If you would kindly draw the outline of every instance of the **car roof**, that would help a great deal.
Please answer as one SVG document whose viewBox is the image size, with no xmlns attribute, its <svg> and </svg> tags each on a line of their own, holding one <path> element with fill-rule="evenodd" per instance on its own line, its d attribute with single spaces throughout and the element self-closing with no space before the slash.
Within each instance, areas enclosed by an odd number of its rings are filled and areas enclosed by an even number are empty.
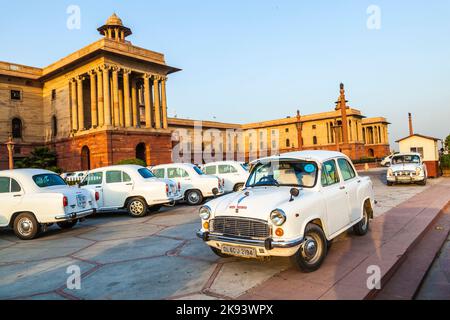
<svg viewBox="0 0 450 320">
<path fill-rule="evenodd" d="M 189 163 L 172 163 L 170 164 L 166 164 L 156 165 L 152 167 L 152 169 L 165 168 L 170 167 L 181 166 L 181 167 L 185 166 L 192 167 L 192 168 L 197 167 L 196 165 Z"/>
<path fill-rule="evenodd" d="M 89 171 L 91 172 L 95 172 L 107 170 L 119 170 L 136 169 L 140 169 L 145 168 L 139 165 L 133 165 L 129 164 L 131 165 L 116 165 L 104 167 L 98 168 Z"/>
<path fill-rule="evenodd" d="M 15 178 L 13 177 L 19 178 L 26 177 L 43 174 L 57 174 L 51 171 L 40 169 L 15 169 L 13 170 L 6 170 L 0 171 L 0 176 L 2 175 Z"/>
<path fill-rule="evenodd" d="M 243 164 L 244 162 L 229 160 L 225 160 L 227 161 L 222 161 L 210 162 L 202 165 L 205 166 L 215 165 L 228 164 Z"/>
<path fill-rule="evenodd" d="M 413 155 L 421 157 L 419 156 L 422 156 L 418 153 L 411 152 L 408 152 L 404 153 L 399 153 L 394 155 L 394 157 L 400 156 L 404 156 Z"/>
<path fill-rule="evenodd" d="M 332 158 L 343 157 L 349 159 L 346 155 L 340 152 L 335 151 L 315 150 L 307 150 L 303 151 L 300 151 L 285 153 L 279 155 L 267 157 L 253 161 L 254 162 L 261 160 L 278 159 L 282 158 L 301 159 L 310 160 L 318 162 L 322 162 L 328 160 Z"/>
</svg>

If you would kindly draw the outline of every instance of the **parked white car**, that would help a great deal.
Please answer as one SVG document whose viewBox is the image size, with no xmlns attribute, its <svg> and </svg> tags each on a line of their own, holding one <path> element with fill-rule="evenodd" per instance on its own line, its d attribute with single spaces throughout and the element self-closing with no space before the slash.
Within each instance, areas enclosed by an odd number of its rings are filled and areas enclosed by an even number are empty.
<svg viewBox="0 0 450 320">
<path fill-rule="evenodd" d="M 244 162 L 228 161 L 221 161 L 219 162 L 214 162 L 203 165 L 201 168 L 204 173 L 208 175 L 214 175 L 223 180 L 224 184 L 224 192 L 234 192 L 241 191 L 244 187 L 247 180 L 249 176 L 249 172 L 247 167 Z"/>
<path fill-rule="evenodd" d="M 0 227 L 12 227 L 18 238 L 25 240 L 30 240 L 36 237 L 41 231 L 45 232 L 48 227 L 55 223 L 62 229 L 72 228 L 78 221 L 95 212 L 97 206 L 95 196 L 84 190 L 80 190 L 67 186 L 64 180 L 58 175 L 51 171 L 36 169 L 17 169 L 19 170 L 0 171 Z"/>
<path fill-rule="evenodd" d="M 223 188 L 223 181 L 215 176 L 205 175 L 200 168 L 192 164 L 175 163 L 175 164 L 158 165 L 153 167 L 152 171 L 156 177 L 161 178 L 171 179 L 179 183 L 180 189 L 185 201 L 190 205 L 198 205 L 202 203 L 204 199 L 220 195 L 224 193 Z"/>
<path fill-rule="evenodd" d="M 390 167 L 387 172 L 387 183 L 389 187 L 396 183 L 417 183 L 422 185 L 426 185 L 427 181 L 427 172 L 426 165 L 424 164 L 420 154 L 416 153 L 400 153 L 393 156 Z"/>
<path fill-rule="evenodd" d="M 87 171 L 79 171 L 77 172 L 64 173 L 60 176 L 67 182 L 80 182 L 84 179 L 87 174 Z"/>
<path fill-rule="evenodd" d="M 393 153 L 388 156 L 387 156 L 384 158 L 383 159 L 380 163 L 381 166 L 388 167 L 391 165 L 392 157 L 396 155 L 397 154 L 399 153 L 397 152 L 395 153 Z"/>
<path fill-rule="evenodd" d="M 306 272 L 316 271 L 325 259 L 330 241 L 351 227 L 356 235 L 365 235 L 369 229 L 369 221 L 373 216 L 374 196 L 372 183 L 369 177 L 359 177 L 350 159 L 342 153 L 326 151 L 301 151 L 257 160 L 252 169 L 245 190 L 227 195 L 209 202 L 200 208 L 200 216 L 202 220 L 202 228 L 196 234 L 207 243 L 218 256 L 223 257 L 236 256 L 250 258 L 273 256 L 290 256 L 297 267 Z"/>
<path fill-rule="evenodd" d="M 150 211 L 154 212 L 159 210 L 164 205 L 173 204 L 178 200 L 183 198 L 175 181 L 159 179 L 154 176 L 151 171 L 144 167 L 136 165 L 117 165 L 96 169 L 89 172 L 84 180 L 79 185 L 80 188 L 99 193 L 98 206 L 98 211 L 113 211 L 126 209 L 132 217 L 143 217 Z"/>
</svg>

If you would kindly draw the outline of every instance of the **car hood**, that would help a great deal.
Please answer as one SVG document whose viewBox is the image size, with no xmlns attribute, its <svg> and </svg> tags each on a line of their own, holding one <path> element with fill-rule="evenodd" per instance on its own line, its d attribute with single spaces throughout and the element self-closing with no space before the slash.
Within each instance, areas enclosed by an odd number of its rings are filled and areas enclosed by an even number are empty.
<svg viewBox="0 0 450 320">
<path fill-rule="evenodd" d="M 416 168 L 420 167 L 420 164 L 410 163 L 401 163 L 403 164 L 399 164 L 391 165 L 390 170 L 391 168 L 393 172 L 398 171 L 415 171 L 416 169 Z"/>
<path fill-rule="evenodd" d="M 240 216 L 258 219 L 268 220 L 271 212 L 286 203 L 290 200 L 290 187 L 257 187 L 230 194 L 214 200 L 207 204 L 212 210 L 215 217 L 220 216 Z M 299 197 L 303 197 L 305 195 L 302 190 Z"/>
</svg>

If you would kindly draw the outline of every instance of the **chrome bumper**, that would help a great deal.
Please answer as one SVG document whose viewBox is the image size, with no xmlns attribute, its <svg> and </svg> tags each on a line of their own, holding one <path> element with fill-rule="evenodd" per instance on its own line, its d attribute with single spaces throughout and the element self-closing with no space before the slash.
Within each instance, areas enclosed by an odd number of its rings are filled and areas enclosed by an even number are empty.
<svg viewBox="0 0 450 320">
<path fill-rule="evenodd" d="M 300 238 L 288 241 L 274 241 L 271 237 L 264 240 L 255 239 L 247 238 L 243 238 L 233 237 L 215 234 L 210 233 L 199 230 L 197 233 L 197 236 L 206 242 L 211 241 L 219 241 L 233 244 L 254 246 L 259 247 L 263 247 L 267 250 L 271 250 L 277 248 L 292 248 L 302 244 L 304 239 Z"/>
<path fill-rule="evenodd" d="M 74 213 L 64 215 L 56 216 L 55 219 L 56 220 L 66 221 L 71 220 L 80 219 L 96 213 L 96 209 L 91 209 L 87 210 Z"/>
</svg>

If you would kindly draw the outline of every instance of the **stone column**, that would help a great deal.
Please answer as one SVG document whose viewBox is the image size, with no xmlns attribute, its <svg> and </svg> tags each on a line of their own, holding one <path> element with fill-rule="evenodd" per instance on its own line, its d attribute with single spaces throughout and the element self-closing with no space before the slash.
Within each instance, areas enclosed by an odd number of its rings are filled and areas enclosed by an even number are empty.
<svg viewBox="0 0 450 320">
<path fill-rule="evenodd" d="M 133 127 L 139 127 L 140 123 L 140 116 L 138 108 L 137 99 L 137 80 L 133 78 L 132 83 L 131 93 L 132 109 L 132 123 Z"/>
<path fill-rule="evenodd" d="M 78 131 L 78 117 L 77 98 L 77 83 L 75 79 L 71 79 L 70 82 L 71 92 L 71 96 L 72 124 L 72 130 L 74 131 Z"/>
<path fill-rule="evenodd" d="M 161 95 L 162 107 L 163 127 L 164 129 L 168 129 L 168 124 L 167 105 L 167 100 L 166 87 L 167 77 L 163 77 L 161 83 Z"/>
<path fill-rule="evenodd" d="M 119 98 L 118 77 L 118 73 L 119 69 L 115 66 L 112 70 L 112 78 L 113 108 L 113 120 L 114 126 L 119 127 L 120 125 L 119 104 Z"/>
<path fill-rule="evenodd" d="M 103 87 L 104 109 L 104 124 L 107 126 L 111 126 L 112 122 L 111 111 L 110 87 L 109 66 L 104 66 L 102 70 L 103 74 Z"/>
<path fill-rule="evenodd" d="M 91 107 L 91 122 L 92 128 L 94 128 L 98 127 L 98 121 L 97 100 L 97 85 L 96 72 L 93 70 L 89 72 L 90 79 Z"/>
<path fill-rule="evenodd" d="M 153 79 L 154 102 L 155 122 L 155 128 L 160 130 L 161 126 L 161 112 L 160 97 L 159 82 L 161 78 L 160 76 L 154 76 Z"/>
<path fill-rule="evenodd" d="M 119 85 L 119 121 L 120 127 L 124 127 L 124 95 L 123 88 L 120 87 L 120 83 Z"/>
<path fill-rule="evenodd" d="M 101 68 L 96 69 L 97 77 L 97 99 L 98 119 L 98 124 L 101 128 L 104 124 L 104 105 L 103 84 L 103 72 Z"/>
<path fill-rule="evenodd" d="M 145 76 L 144 74 L 144 86 L 145 106 L 145 114 L 146 128 L 152 128 L 152 96 L 150 80 L 151 75 L 146 74 Z"/>
<path fill-rule="evenodd" d="M 127 69 L 126 68 L 123 72 L 123 82 L 124 102 L 125 122 L 125 127 L 130 128 L 128 127 L 132 127 L 132 113 L 130 103 L 130 76 L 131 70 Z"/>
<path fill-rule="evenodd" d="M 80 131 L 86 130 L 85 126 L 84 117 L 84 106 L 83 87 L 83 83 L 84 77 L 80 75 L 77 79 L 77 90 L 78 118 L 78 126 Z"/>
</svg>

